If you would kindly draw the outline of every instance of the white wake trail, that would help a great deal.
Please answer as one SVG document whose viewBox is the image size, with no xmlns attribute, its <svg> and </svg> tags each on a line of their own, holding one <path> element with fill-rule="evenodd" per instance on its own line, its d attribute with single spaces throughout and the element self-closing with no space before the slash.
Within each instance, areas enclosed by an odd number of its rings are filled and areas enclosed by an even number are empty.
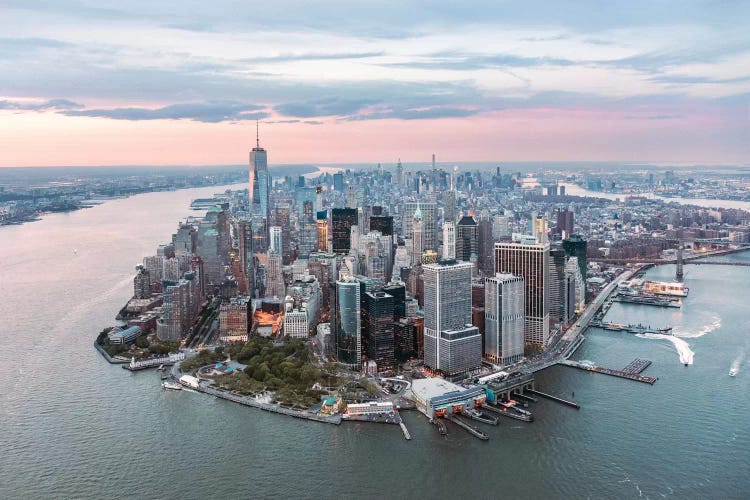
<svg viewBox="0 0 750 500">
<path fill-rule="evenodd" d="M 635 336 L 642 338 L 658 340 L 665 340 L 671 342 L 674 346 L 679 356 L 680 362 L 684 364 L 691 365 L 693 364 L 695 353 L 691 349 L 687 341 L 673 335 L 666 335 L 660 334 L 646 333 L 644 334 L 638 334 Z"/>
<path fill-rule="evenodd" d="M 696 338 L 701 337 L 714 331 L 721 327 L 722 325 L 721 317 L 715 314 L 712 321 L 705 325 L 698 331 L 682 331 L 679 325 L 675 326 L 673 333 L 675 336 L 683 338 Z"/>
</svg>

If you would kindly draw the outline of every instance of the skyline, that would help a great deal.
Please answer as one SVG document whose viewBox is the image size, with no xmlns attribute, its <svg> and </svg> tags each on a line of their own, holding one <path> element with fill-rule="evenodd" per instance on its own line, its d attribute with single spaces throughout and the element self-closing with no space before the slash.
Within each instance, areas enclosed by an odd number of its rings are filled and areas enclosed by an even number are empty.
<svg viewBox="0 0 750 500">
<path fill-rule="evenodd" d="M 698 2 L 636 3 L 599 10 L 594 3 L 529 2 L 525 5 L 442 3 L 436 8 L 389 1 L 377 8 L 340 2 L 311 6 L 301 2 L 279 2 L 257 11 L 237 2 L 160 4 L 130 1 L 128 11 L 115 2 L 10 2 L 0 5 L 0 115 L 5 125 L 0 132 L 0 166 L 187 165 L 240 164 L 255 144 L 255 120 L 261 120 L 261 145 L 271 152 L 272 164 L 384 162 L 426 162 L 434 151 L 441 161 L 609 161 L 747 165 L 750 161 L 750 36 L 740 20 L 747 18 L 750 7 L 737 3 L 716 7 Z"/>
</svg>

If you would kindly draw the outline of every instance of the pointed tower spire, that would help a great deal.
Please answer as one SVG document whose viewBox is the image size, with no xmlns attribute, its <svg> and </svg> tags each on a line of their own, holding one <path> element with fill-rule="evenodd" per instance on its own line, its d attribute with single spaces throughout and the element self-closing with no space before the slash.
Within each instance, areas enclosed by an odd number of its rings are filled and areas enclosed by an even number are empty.
<svg viewBox="0 0 750 500">
<path fill-rule="evenodd" d="M 256 119 L 256 148 L 260 149 L 259 142 L 259 120 Z"/>
</svg>

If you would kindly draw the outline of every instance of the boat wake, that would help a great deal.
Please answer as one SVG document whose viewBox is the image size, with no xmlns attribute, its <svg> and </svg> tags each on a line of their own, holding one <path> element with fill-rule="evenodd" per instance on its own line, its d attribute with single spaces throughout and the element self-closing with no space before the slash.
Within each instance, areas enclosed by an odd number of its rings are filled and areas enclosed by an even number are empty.
<svg viewBox="0 0 750 500">
<path fill-rule="evenodd" d="M 733 361 L 730 366 L 729 375 L 733 377 L 737 375 L 739 372 L 745 357 L 744 351 L 738 355 Z"/>
<path fill-rule="evenodd" d="M 721 317 L 714 315 L 713 320 L 709 323 L 703 326 L 700 330 L 696 331 L 681 331 L 681 327 L 678 325 L 675 326 L 673 330 L 673 334 L 678 337 L 685 338 L 696 338 L 701 337 L 714 331 L 721 327 L 722 325 Z"/>
<path fill-rule="evenodd" d="M 679 356 L 680 362 L 686 365 L 692 365 L 693 363 L 695 353 L 691 350 L 689 344 L 684 339 L 671 335 L 667 335 L 648 333 L 643 334 L 638 334 L 635 336 L 642 338 L 660 340 L 665 340 L 671 342 L 674 346 Z"/>
</svg>

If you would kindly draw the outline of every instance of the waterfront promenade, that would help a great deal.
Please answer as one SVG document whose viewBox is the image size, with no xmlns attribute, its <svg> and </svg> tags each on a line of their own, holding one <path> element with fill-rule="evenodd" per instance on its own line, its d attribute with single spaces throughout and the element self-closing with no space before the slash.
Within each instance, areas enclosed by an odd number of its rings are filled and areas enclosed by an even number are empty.
<svg viewBox="0 0 750 500">
<path fill-rule="evenodd" d="M 205 382 L 200 382 L 197 387 L 190 387 L 191 389 L 208 394 L 212 395 L 216 397 L 237 403 L 271 412 L 308 420 L 337 425 L 341 424 L 342 418 L 340 415 L 325 416 L 305 411 L 299 411 L 273 404 L 264 403 L 251 397 L 241 395 L 225 390 L 213 387 Z"/>
</svg>

